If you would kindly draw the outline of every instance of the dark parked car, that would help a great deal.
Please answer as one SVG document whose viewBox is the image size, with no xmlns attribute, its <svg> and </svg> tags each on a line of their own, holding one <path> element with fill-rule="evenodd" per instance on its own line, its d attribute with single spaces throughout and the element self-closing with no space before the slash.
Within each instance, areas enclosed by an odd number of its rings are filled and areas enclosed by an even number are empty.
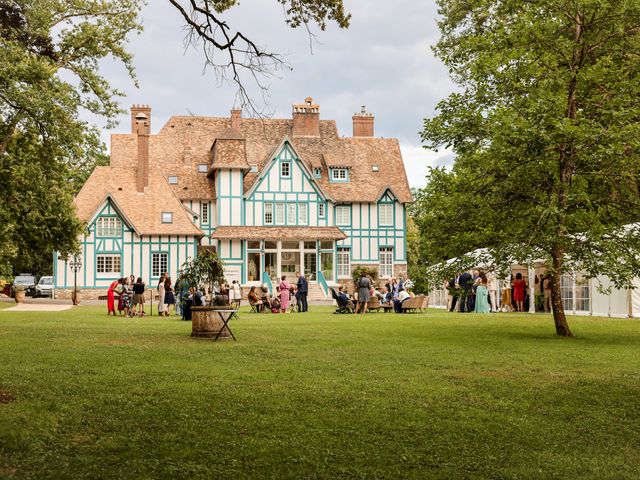
<svg viewBox="0 0 640 480">
<path fill-rule="evenodd" d="M 34 297 L 52 297 L 53 291 L 53 276 L 42 276 L 38 282 L 35 288 L 35 292 Z"/>
<path fill-rule="evenodd" d="M 15 295 L 15 289 L 18 284 L 24 286 L 25 293 L 27 296 L 31 296 L 35 295 L 36 279 L 32 274 L 21 274 L 16 276 L 14 280 L 11 293 L 13 298 Z"/>
</svg>

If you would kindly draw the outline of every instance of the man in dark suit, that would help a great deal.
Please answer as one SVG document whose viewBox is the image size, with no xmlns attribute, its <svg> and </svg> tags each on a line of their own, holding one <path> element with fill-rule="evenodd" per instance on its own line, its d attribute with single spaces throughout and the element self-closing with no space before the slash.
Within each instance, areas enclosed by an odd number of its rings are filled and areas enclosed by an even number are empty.
<svg viewBox="0 0 640 480">
<path fill-rule="evenodd" d="M 473 280 L 472 276 L 469 272 L 465 272 L 460 275 L 459 279 L 460 291 L 460 312 L 470 312 L 470 298 L 472 294 Z"/>
<path fill-rule="evenodd" d="M 307 301 L 308 288 L 308 284 L 305 276 L 297 272 L 295 276 L 298 276 L 297 287 L 297 293 L 296 293 L 298 305 L 298 312 L 306 312 L 308 308 Z"/>
<path fill-rule="evenodd" d="M 452 298 L 451 301 L 450 312 L 455 312 L 457 302 L 460 295 L 459 278 L 459 273 L 454 278 L 450 279 L 448 283 L 448 291 Z"/>
</svg>

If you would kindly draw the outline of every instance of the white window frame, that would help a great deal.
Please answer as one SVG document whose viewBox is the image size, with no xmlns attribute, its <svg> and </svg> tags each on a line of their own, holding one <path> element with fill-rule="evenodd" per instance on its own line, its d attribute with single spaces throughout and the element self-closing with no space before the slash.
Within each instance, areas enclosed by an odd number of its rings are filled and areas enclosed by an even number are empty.
<svg viewBox="0 0 640 480">
<path fill-rule="evenodd" d="M 116 274 L 121 275 L 122 259 L 120 254 L 100 254 L 96 256 L 96 274 Z"/>
<path fill-rule="evenodd" d="M 317 178 L 321 178 L 322 174 L 322 169 L 317 167 L 315 168 L 314 169 L 314 177 Z"/>
<path fill-rule="evenodd" d="M 200 204 L 201 216 L 201 223 L 204 224 L 209 224 L 209 203 L 207 202 L 203 202 Z"/>
<path fill-rule="evenodd" d="M 351 249 L 347 247 L 338 247 L 336 255 L 336 273 L 338 278 L 351 278 L 351 262 L 350 264 Z"/>
<path fill-rule="evenodd" d="M 278 225 L 284 225 L 285 221 L 285 204 L 281 202 L 275 204 L 275 224 Z"/>
<path fill-rule="evenodd" d="M 168 271 L 168 252 L 152 252 L 152 268 L 151 274 L 152 278 L 159 278 L 163 273 Z"/>
<path fill-rule="evenodd" d="M 161 215 L 161 222 L 164 224 L 172 224 L 173 222 L 173 212 L 162 212 Z"/>
<path fill-rule="evenodd" d="M 348 181 L 348 169 L 346 168 L 332 168 L 331 171 L 331 180 L 335 181 L 342 182 Z"/>
<path fill-rule="evenodd" d="M 116 237 L 122 235 L 122 223 L 119 217 L 109 216 L 111 217 L 99 217 L 96 222 L 96 236 L 101 237 Z"/>
<path fill-rule="evenodd" d="M 347 226 L 351 224 L 351 210 L 350 206 L 346 205 L 336 206 L 335 215 L 335 225 L 340 226 Z"/>
<path fill-rule="evenodd" d="M 296 204 L 294 203 L 287 203 L 286 208 L 287 224 L 290 225 L 295 225 L 296 223 Z"/>
<path fill-rule="evenodd" d="M 280 173 L 282 178 L 291 178 L 291 162 L 289 161 L 282 161 L 280 165 L 281 165 Z"/>
<path fill-rule="evenodd" d="M 263 214 L 264 224 L 267 225 L 273 225 L 274 223 L 274 204 L 272 203 L 265 203 L 264 206 L 264 210 Z"/>
<path fill-rule="evenodd" d="M 177 185 L 178 183 L 178 176 L 174 175 L 170 175 L 169 177 L 168 175 L 168 183 L 171 185 Z"/>
<path fill-rule="evenodd" d="M 319 203 L 318 206 L 318 217 L 321 218 L 325 218 L 325 204 L 323 203 Z"/>
<path fill-rule="evenodd" d="M 308 223 L 308 207 L 307 203 L 302 203 L 298 204 L 298 224 L 301 225 L 307 225 Z"/>
<path fill-rule="evenodd" d="M 199 163 L 197 167 L 198 174 L 199 173 L 208 173 L 208 164 L 204 163 Z"/>
<path fill-rule="evenodd" d="M 394 218 L 393 214 L 394 204 L 390 203 L 380 203 L 378 206 L 378 218 L 380 226 L 393 226 L 393 222 Z"/>
<path fill-rule="evenodd" d="M 393 247 L 380 247 L 379 252 L 379 276 L 382 278 L 389 278 L 393 276 Z"/>
</svg>

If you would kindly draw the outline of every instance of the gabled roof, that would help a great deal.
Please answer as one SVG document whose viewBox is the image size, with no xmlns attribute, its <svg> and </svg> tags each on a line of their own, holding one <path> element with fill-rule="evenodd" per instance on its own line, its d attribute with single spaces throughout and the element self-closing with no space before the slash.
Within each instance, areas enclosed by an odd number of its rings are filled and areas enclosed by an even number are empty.
<svg viewBox="0 0 640 480">
<path fill-rule="evenodd" d="M 78 217 L 83 221 L 87 222 L 93 219 L 107 197 L 112 199 L 117 210 L 123 215 L 125 222 L 130 226 L 140 235 L 185 235 L 204 236 L 203 232 L 193 224 L 188 213 L 158 168 L 149 167 L 149 186 L 141 193 L 136 191 L 136 167 L 96 167 L 74 200 Z M 162 212 L 173 212 L 173 223 L 169 224 L 162 223 Z"/>
<path fill-rule="evenodd" d="M 269 157 L 269 159 L 255 178 L 253 184 L 249 189 L 245 189 L 245 197 L 249 197 L 261 182 L 269 170 L 271 166 L 276 159 L 282 149 L 288 144 L 290 149 L 293 151 L 295 157 L 299 157 L 298 152 L 287 135 L 273 150 Z M 323 199 L 327 199 L 328 197 L 321 187 L 317 184 L 316 180 L 309 170 L 309 166 L 303 161 L 299 162 L 301 167 L 318 190 L 318 192 Z"/>
<path fill-rule="evenodd" d="M 214 199 L 212 179 L 196 173 L 198 163 L 211 163 L 211 150 L 218 139 L 228 142 L 245 140 L 245 156 L 229 154 L 216 159 L 216 167 L 224 165 L 228 161 L 228 168 L 246 168 L 244 164 L 257 167 L 258 173 L 246 172 L 244 176 L 244 193 L 248 192 L 271 159 L 275 149 L 287 138 L 308 169 L 322 168 L 322 178 L 314 179 L 326 196 L 337 202 L 375 202 L 380 189 L 388 185 L 401 203 L 413 202 L 397 140 L 371 137 L 339 137 L 335 121 L 320 120 L 320 135 L 316 137 L 293 137 L 293 119 L 258 119 L 242 118 L 238 129 L 231 129 L 231 118 L 187 116 L 175 116 L 170 118 L 158 133 L 149 137 L 150 149 L 149 164 L 159 166 L 168 175 L 185 168 L 186 192 L 181 181 L 173 189 L 181 199 L 195 198 Z M 128 166 L 137 153 L 137 144 L 134 134 L 122 135 L 112 135 L 111 166 Z M 349 182 L 329 183 L 327 168 L 334 166 L 350 166 Z M 378 165 L 378 172 L 373 172 L 372 165 Z"/>
</svg>

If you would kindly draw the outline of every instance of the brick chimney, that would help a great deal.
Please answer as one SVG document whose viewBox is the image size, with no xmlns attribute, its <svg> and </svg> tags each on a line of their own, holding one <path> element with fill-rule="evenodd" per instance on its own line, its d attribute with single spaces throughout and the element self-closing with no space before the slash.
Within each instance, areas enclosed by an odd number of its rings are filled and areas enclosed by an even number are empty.
<svg viewBox="0 0 640 480">
<path fill-rule="evenodd" d="M 311 97 L 307 97 L 304 104 L 293 104 L 293 136 L 320 137 L 319 118 L 319 105 L 313 104 L 313 100 Z"/>
<path fill-rule="evenodd" d="M 231 128 L 234 129 L 238 130 L 240 129 L 241 119 L 242 110 L 240 109 L 235 109 L 235 108 L 231 110 Z"/>
<path fill-rule="evenodd" d="M 374 117 L 371 113 L 367 113 L 365 106 L 361 106 L 361 113 L 355 113 L 352 118 L 353 122 L 353 137 L 374 137 Z"/>
<path fill-rule="evenodd" d="M 144 192 L 144 188 L 148 186 L 149 170 L 149 142 L 151 119 L 151 108 L 147 105 L 133 105 L 131 109 L 132 129 L 132 133 L 137 135 L 137 147 L 138 145 L 137 160 L 136 187 L 138 192 Z"/>
</svg>

